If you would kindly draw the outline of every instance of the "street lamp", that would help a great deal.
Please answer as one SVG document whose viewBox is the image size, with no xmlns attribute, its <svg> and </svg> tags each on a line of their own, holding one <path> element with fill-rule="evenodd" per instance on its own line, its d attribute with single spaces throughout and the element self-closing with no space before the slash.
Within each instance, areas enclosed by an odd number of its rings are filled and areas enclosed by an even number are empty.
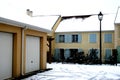
<svg viewBox="0 0 120 80">
<path fill-rule="evenodd" d="M 99 35 L 100 39 L 99 37 L 100 42 L 99 46 L 100 44 L 100 64 L 102 64 L 102 53 L 101 55 L 102 51 L 102 46 L 101 41 L 102 43 L 101 36 L 101 22 L 103 18 L 103 15 L 101 11 L 98 15 L 98 18 L 100 22 L 100 37 Z"/>
</svg>

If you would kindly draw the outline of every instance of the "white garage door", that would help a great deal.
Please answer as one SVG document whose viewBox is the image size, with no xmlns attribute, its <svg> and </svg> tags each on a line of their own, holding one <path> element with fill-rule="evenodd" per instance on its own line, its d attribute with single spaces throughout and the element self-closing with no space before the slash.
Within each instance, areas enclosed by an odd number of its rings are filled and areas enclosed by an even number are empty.
<svg viewBox="0 0 120 80">
<path fill-rule="evenodd" d="M 12 57 L 13 49 L 12 51 L 13 47 L 13 35 L 9 33 L 6 33 L 0 32 L 0 80 L 1 80 L 12 77 Z"/>
<path fill-rule="evenodd" d="M 41 69 L 40 68 L 40 38 L 39 37 L 27 36 L 26 39 L 26 73 L 31 72 L 37 70 Z"/>
</svg>

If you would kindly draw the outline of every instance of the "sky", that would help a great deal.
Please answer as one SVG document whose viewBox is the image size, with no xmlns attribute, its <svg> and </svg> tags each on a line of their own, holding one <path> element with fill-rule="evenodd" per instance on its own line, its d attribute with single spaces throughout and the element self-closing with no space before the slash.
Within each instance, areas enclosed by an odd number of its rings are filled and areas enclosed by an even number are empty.
<svg viewBox="0 0 120 80">
<path fill-rule="evenodd" d="M 114 29 L 113 26 L 114 20 L 117 10 L 118 6 L 120 6 L 120 0 L 1 0 L 0 7 L 0 16 L 3 17 L 19 21 L 21 17 L 24 18 L 20 21 L 24 21 L 27 15 L 26 14 L 26 9 L 31 9 L 29 10 L 33 11 L 33 15 L 59 15 L 63 16 L 78 15 L 96 14 L 97 14 L 101 11 L 104 14 L 109 14 L 107 15 L 103 15 L 105 16 L 102 22 L 104 23 L 101 25 L 106 25 L 110 27 L 104 29 L 110 29 L 110 30 Z M 66 30 L 66 32 L 68 28 L 64 28 L 66 27 L 64 26 L 69 26 L 71 30 L 73 30 L 73 28 L 75 25 L 77 30 L 79 29 L 84 30 L 83 27 L 84 25 L 86 29 L 87 26 L 89 26 L 84 24 L 90 24 L 91 26 L 95 26 L 99 24 L 97 16 L 93 16 L 89 18 L 84 20 L 79 19 L 79 20 L 74 19 L 62 21 L 60 24 L 58 29 L 57 30 L 57 31 Z M 58 17 L 52 16 L 53 17 L 48 16 L 44 19 L 40 17 L 43 21 L 39 21 L 44 25 L 40 25 L 45 28 L 50 27 L 54 24 Z M 111 25 L 105 22 L 112 22 Z M 94 27 L 91 27 L 91 29 L 96 30 Z M 104 21 L 105 18 L 106 21 Z M 69 24 L 72 23 L 74 24 Z M 73 25 L 71 26 L 68 25 Z M 24 13 L 24 17 L 23 15 Z M 80 27 L 81 25 L 82 27 Z M 97 24 L 94 24 L 95 23 Z"/>
</svg>

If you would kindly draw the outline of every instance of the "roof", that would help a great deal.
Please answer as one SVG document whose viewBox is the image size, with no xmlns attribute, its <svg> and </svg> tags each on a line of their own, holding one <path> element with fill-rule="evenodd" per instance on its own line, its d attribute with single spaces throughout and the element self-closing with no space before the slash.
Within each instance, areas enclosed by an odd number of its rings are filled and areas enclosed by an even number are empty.
<svg viewBox="0 0 120 80">
<path fill-rule="evenodd" d="M 1 17 L 0 18 L 0 23 L 8 24 L 11 25 L 23 28 L 27 27 L 27 28 L 35 30 L 49 33 L 50 31 L 50 30 L 38 27 L 39 26 L 36 26 L 29 24 L 16 21 L 8 19 Z"/>
<path fill-rule="evenodd" d="M 7 10 L 6 12 L 6 10 L 1 12 L 1 13 L 0 17 L 2 21 L 3 23 L 3 21 L 11 23 L 15 25 L 15 24 L 19 24 L 20 25 L 29 27 L 33 29 L 39 30 L 42 31 L 40 30 L 47 31 L 51 31 L 52 29 L 52 28 L 59 17 L 59 15 L 40 15 L 36 13 L 34 13 L 32 17 L 27 15 L 26 13 L 26 9 L 21 9 L 23 8 L 19 9 L 12 8 L 12 10 L 10 11 Z M 7 15 L 10 14 L 12 15 Z"/>
<path fill-rule="evenodd" d="M 71 31 L 69 32 L 54 32 L 57 33 L 99 33 L 99 31 Z M 114 32 L 114 30 L 104 30 L 101 32 Z"/>
<path fill-rule="evenodd" d="M 120 8 L 119 6 L 116 14 L 116 17 L 114 23 L 116 24 L 120 24 Z"/>
<path fill-rule="evenodd" d="M 56 31 L 57 32 L 70 32 L 85 31 L 99 31 L 100 29 L 100 23 L 98 19 L 98 16 L 96 15 L 92 16 L 89 17 L 84 19 L 80 18 L 78 19 L 74 18 L 63 20 L 58 27 Z M 114 30 L 114 24 L 115 14 L 105 14 L 104 16 L 103 14 L 102 26 L 102 30 Z"/>
</svg>

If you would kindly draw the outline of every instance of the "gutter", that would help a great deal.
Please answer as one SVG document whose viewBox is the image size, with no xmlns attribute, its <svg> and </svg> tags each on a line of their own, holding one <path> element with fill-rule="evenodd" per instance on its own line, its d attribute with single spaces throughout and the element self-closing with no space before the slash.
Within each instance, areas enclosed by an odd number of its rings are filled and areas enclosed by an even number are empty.
<svg viewBox="0 0 120 80">
<path fill-rule="evenodd" d="M 58 22 L 59 20 L 61 23 L 61 17 L 62 19 L 61 15 L 57 15 L 59 16 L 55 23 L 54 24 L 52 28 L 53 30 L 54 27 Z M 58 25 L 59 25 L 60 24 L 58 24 Z"/>
<path fill-rule="evenodd" d="M 25 46 L 24 43 L 25 45 L 24 40 L 25 35 L 24 37 L 24 31 L 28 29 L 27 28 L 26 25 L 23 29 L 22 27 L 22 56 L 21 67 L 22 65 L 21 70 L 21 75 L 25 75 L 24 72 L 24 63 L 25 59 L 24 61 L 25 57 L 24 59 L 25 55 L 24 57 L 24 50 L 25 52 L 24 47 Z"/>
</svg>

